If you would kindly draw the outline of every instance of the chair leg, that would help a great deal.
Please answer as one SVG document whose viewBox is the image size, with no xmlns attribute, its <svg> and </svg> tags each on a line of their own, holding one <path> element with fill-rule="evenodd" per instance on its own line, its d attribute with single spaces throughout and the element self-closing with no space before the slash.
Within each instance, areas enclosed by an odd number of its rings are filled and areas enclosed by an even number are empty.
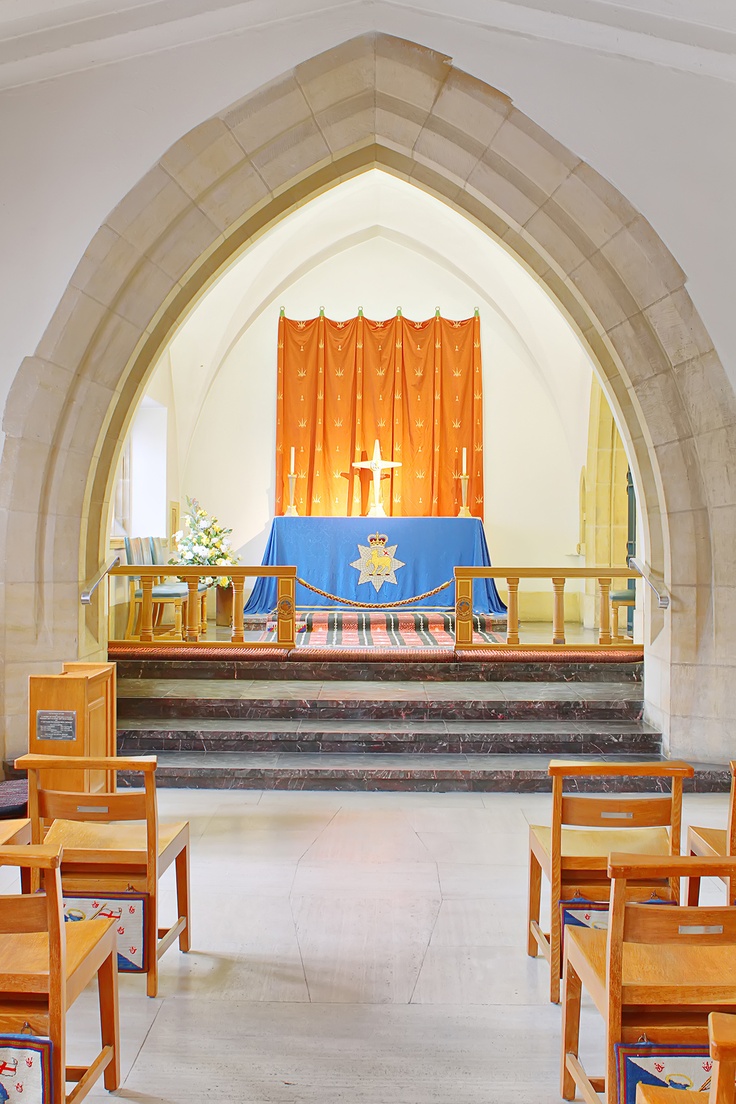
<svg viewBox="0 0 736 1104">
<path fill-rule="evenodd" d="M 611 633 L 613 641 L 619 641 L 619 607 L 617 603 L 613 602 L 611 605 Z"/>
<path fill-rule="evenodd" d="M 530 848 L 529 861 L 529 888 L 527 930 L 527 952 L 530 957 L 536 957 L 538 953 L 538 947 L 537 942 L 531 930 L 531 925 L 533 921 L 539 924 L 540 914 L 541 884 L 542 871 L 541 865 Z"/>
<path fill-rule="evenodd" d="M 146 934 L 147 941 L 146 950 L 148 958 L 146 979 L 147 987 L 147 996 L 156 997 L 158 993 L 158 921 L 157 894 L 150 892 L 147 903 Z"/>
<path fill-rule="evenodd" d="M 178 917 L 186 917 L 186 925 L 179 936 L 179 950 L 185 953 L 189 951 L 191 946 L 190 927 L 191 908 L 190 903 L 189 856 L 189 849 L 188 844 L 176 855 L 175 866 Z"/>
<path fill-rule="evenodd" d="M 701 878 L 689 877 L 687 880 L 686 901 L 688 906 L 699 906 L 700 887 Z M 694 857 L 696 853 L 691 850 L 689 856 Z"/>
<path fill-rule="evenodd" d="M 204 591 L 200 598 L 200 633 L 204 636 L 207 631 L 207 591 Z"/>
<path fill-rule="evenodd" d="M 107 958 L 98 971 L 98 989 L 102 1047 L 111 1046 L 113 1053 L 112 1059 L 104 1071 L 104 1086 L 109 1091 L 115 1091 L 120 1085 L 120 1046 L 119 1023 L 118 976 L 116 951 Z"/>
<path fill-rule="evenodd" d="M 52 996 L 49 1002 L 49 1035 L 52 1041 L 51 1077 L 53 1088 L 51 1095 L 52 1099 L 63 1103 L 66 1099 L 66 1020 L 60 992 L 62 983 L 60 980 L 58 984 L 59 993 L 56 999 Z M 54 985 L 53 976 L 50 983 Z"/>
<path fill-rule="evenodd" d="M 580 1017 L 582 988 L 580 979 L 571 965 L 566 961 L 563 985 L 562 1022 L 561 1095 L 566 1100 L 574 1100 L 576 1088 L 575 1082 L 567 1067 L 566 1057 L 570 1054 L 577 1058 L 579 1054 Z"/>
<path fill-rule="evenodd" d="M 559 900 L 551 899 L 550 914 L 550 1002 L 555 1003 L 560 1003 L 561 951 L 561 921 Z"/>
<path fill-rule="evenodd" d="M 131 639 L 133 635 L 134 626 L 138 604 L 134 598 L 130 598 L 128 605 L 128 619 L 125 631 L 125 639 Z"/>
<path fill-rule="evenodd" d="M 182 608 L 183 604 L 182 599 L 176 599 L 174 606 L 174 639 L 180 642 L 183 638 L 182 631 L 183 619 Z"/>
</svg>

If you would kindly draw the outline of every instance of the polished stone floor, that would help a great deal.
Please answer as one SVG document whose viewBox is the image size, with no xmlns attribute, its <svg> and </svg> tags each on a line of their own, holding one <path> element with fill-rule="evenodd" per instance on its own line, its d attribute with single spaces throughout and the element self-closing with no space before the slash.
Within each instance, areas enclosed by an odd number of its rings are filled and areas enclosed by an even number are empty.
<svg viewBox="0 0 736 1104">
<path fill-rule="evenodd" d="M 560 1008 L 548 1004 L 545 963 L 525 956 L 527 822 L 548 822 L 551 801 L 548 795 L 160 790 L 161 819 L 189 819 L 192 827 L 193 949 L 186 957 L 172 947 L 161 960 L 160 997 L 147 1000 L 142 977 L 120 977 L 124 1082 L 119 1097 L 140 1104 L 183 1104 L 191 1100 L 235 1104 L 547 1104 L 558 1101 Z M 90 990 L 71 1011 L 69 1061 L 92 1051 L 96 996 Z M 693 795 L 685 798 L 686 821 L 726 826 L 727 795 Z M 601 1071 L 602 1031 L 596 1012 L 587 1004 L 583 1024 L 584 1053 Z M 166 910 L 173 915 L 173 887 L 167 882 Z M 719 902 L 720 889 L 708 887 L 708 896 Z M 100 1088 L 89 1099 L 110 1099 Z"/>
</svg>

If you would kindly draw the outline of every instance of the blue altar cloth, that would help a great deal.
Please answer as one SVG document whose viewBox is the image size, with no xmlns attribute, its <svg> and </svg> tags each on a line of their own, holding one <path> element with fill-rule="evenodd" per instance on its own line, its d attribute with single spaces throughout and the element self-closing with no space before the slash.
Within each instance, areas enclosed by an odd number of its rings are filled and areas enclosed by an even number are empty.
<svg viewBox="0 0 736 1104">
<path fill-rule="evenodd" d="M 483 525 L 478 518 L 365 518 L 275 517 L 262 562 L 266 565 L 297 565 L 297 575 L 314 586 L 347 599 L 379 605 L 404 599 L 431 590 L 447 580 L 452 580 L 451 586 L 437 594 L 413 604 L 412 608 L 453 609 L 455 600 L 454 566 L 491 566 Z M 377 532 L 387 535 L 386 549 L 396 546 L 394 557 L 405 565 L 395 569 L 396 583 L 385 581 L 378 592 L 369 579 L 360 583 L 361 571 L 350 565 L 361 557 L 358 545 L 369 546 L 368 536 Z M 276 579 L 258 578 L 245 607 L 245 614 L 265 614 L 275 609 L 277 597 Z M 498 594 L 494 580 L 474 580 L 474 613 L 504 614 L 506 608 Z M 296 600 L 298 609 L 338 609 L 347 607 L 316 594 L 297 583 Z"/>
</svg>

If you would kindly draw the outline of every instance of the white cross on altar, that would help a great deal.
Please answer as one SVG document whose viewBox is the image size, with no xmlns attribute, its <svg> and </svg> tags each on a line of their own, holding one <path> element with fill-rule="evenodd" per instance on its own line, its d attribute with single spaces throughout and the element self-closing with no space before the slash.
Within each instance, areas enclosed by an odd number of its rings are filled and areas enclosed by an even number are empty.
<svg viewBox="0 0 736 1104">
<path fill-rule="evenodd" d="M 373 503 L 368 512 L 367 517 L 387 517 L 383 506 L 380 485 L 383 470 L 400 467 L 402 463 L 382 459 L 379 440 L 375 440 L 372 460 L 353 462 L 352 467 L 368 469 L 373 473 Z"/>
</svg>

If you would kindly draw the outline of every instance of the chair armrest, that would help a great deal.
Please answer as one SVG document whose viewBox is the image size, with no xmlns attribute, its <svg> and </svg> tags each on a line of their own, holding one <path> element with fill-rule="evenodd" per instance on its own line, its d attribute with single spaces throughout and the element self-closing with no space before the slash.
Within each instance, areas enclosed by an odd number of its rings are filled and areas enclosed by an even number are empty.
<svg viewBox="0 0 736 1104">
<path fill-rule="evenodd" d="M 642 855 L 621 853 L 611 853 L 608 862 L 608 878 L 624 878 L 659 877 L 664 878 L 699 877 L 736 878 L 736 858 L 715 857 Z"/>
<path fill-rule="evenodd" d="M 708 1022 L 711 1057 L 718 1061 L 731 1061 L 736 1060 L 736 1015 L 723 1013 L 711 1012 L 708 1018 Z"/>
<path fill-rule="evenodd" d="M 143 772 L 155 772 L 157 765 L 156 755 L 136 757 L 121 757 L 117 756 L 103 757 L 46 755 L 27 753 L 15 760 L 15 769 L 28 770 L 61 769 L 72 770 L 76 769 L 87 770 L 125 770 Z"/>
<path fill-rule="evenodd" d="M 64 849 L 59 845 L 37 844 L 39 845 L 7 845 L 0 848 L 0 866 L 19 866 L 36 869 L 53 869 L 60 868 Z"/>
<path fill-rule="evenodd" d="M 682 761 L 646 761 L 630 763 L 620 762 L 580 762 L 552 759 L 548 767 L 548 774 L 552 777 L 612 776 L 625 777 L 661 776 L 666 777 L 694 777 L 694 766 Z"/>
</svg>

